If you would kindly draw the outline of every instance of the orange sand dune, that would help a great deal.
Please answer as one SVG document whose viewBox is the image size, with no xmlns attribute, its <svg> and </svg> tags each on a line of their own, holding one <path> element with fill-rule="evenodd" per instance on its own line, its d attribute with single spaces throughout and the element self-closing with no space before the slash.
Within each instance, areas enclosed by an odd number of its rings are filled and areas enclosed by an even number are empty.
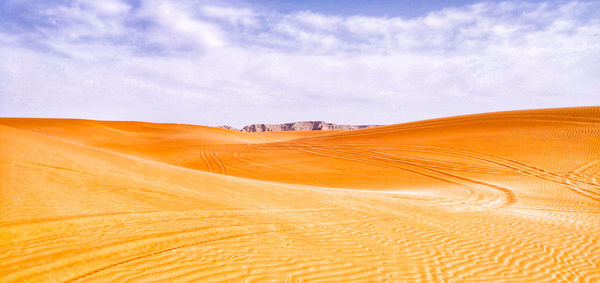
<svg viewBox="0 0 600 283">
<path fill-rule="evenodd" d="M 600 107 L 587 107 L 490 113 L 446 118 L 353 131 L 245 133 L 201 126 L 60 119 L 0 118 L 0 282 L 43 281 L 269 281 L 504 281 L 591 282 L 600 280 L 600 156 Z"/>
</svg>

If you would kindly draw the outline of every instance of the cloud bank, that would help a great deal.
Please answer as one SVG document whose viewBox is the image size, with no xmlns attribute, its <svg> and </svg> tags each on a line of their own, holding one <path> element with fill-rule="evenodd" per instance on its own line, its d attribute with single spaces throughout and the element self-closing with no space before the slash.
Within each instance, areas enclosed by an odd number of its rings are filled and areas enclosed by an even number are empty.
<svg viewBox="0 0 600 283">
<path fill-rule="evenodd" d="M 325 120 L 338 123 L 363 123 L 386 124 L 443 116 L 500 110 L 589 105 L 598 105 L 600 101 L 600 2 L 492 3 L 488 2 L 436 11 L 415 18 L 326 15 L 311 11 L 301 11 L 284 14 L 249 5 L 213 2 L 151 0 L 127 1 L 114 0 L 106 1 L 78 0 L 42 3 L 9 0 L 3 4 L 0 13 L 0 116 L 69 117 L 116 120 L 133 120 L 238 126 L 258 122 L 276 123 L 303 120 Z"/>
</svg>

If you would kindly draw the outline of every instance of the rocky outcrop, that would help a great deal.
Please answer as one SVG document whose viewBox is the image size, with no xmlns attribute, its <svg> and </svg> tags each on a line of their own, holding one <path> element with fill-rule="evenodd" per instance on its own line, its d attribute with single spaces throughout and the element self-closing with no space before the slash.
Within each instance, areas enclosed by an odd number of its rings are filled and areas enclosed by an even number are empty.
<svg viewBox="0 0 600 283">
<path fill-rule="evenodd" d="M 304 122 L 299 122 L 280 124 L 254 124 L 246 126 L 241 129 L 242 132 L 257 132 L 280 131 L 304 131 L 327 130 L 351 130 L 375 127 L 379 125 L 340 125 L 331 123 L 327 123 L 323 121 L 306 121 Z"/>
</svg>

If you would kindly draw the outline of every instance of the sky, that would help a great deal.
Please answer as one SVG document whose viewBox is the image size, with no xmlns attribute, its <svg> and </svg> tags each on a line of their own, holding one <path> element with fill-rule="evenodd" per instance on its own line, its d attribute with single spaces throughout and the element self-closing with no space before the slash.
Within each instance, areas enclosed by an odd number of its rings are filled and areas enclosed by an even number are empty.
<svg viewBox="0 0 600 283">
<path fill-rule="evenodd" d="M 282 1 L 270 0 L 240 1 L 150 0 L 67 0 L 59 1 L 3 0 L 0 4 L 0 117 L 44 117 L 161 122 L 242 127 L 249 124 L 320 120 L 342 124 L 391 124 L 447 116 L 505 110 L 600 105 L 600 1 L 396 1 Z"/>
</svg>

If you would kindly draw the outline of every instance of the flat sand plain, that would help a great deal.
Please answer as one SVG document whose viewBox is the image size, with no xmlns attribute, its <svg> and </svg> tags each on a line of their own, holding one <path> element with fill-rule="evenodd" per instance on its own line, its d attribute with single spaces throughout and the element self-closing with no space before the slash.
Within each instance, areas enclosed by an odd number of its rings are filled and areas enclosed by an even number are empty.
<svg viewBox="0 0 600 283">
<path fill-rule="evenodd" d="M 585 107 L 488 113 L 431 120 L 352 131 L 245 133 L 203 126 L 62 119 L 0 118 L 0 282 L 46 281 L 305 281 L 370 281 L 599 282 L 600 274 L 600 107 Z"/>
</svg>

